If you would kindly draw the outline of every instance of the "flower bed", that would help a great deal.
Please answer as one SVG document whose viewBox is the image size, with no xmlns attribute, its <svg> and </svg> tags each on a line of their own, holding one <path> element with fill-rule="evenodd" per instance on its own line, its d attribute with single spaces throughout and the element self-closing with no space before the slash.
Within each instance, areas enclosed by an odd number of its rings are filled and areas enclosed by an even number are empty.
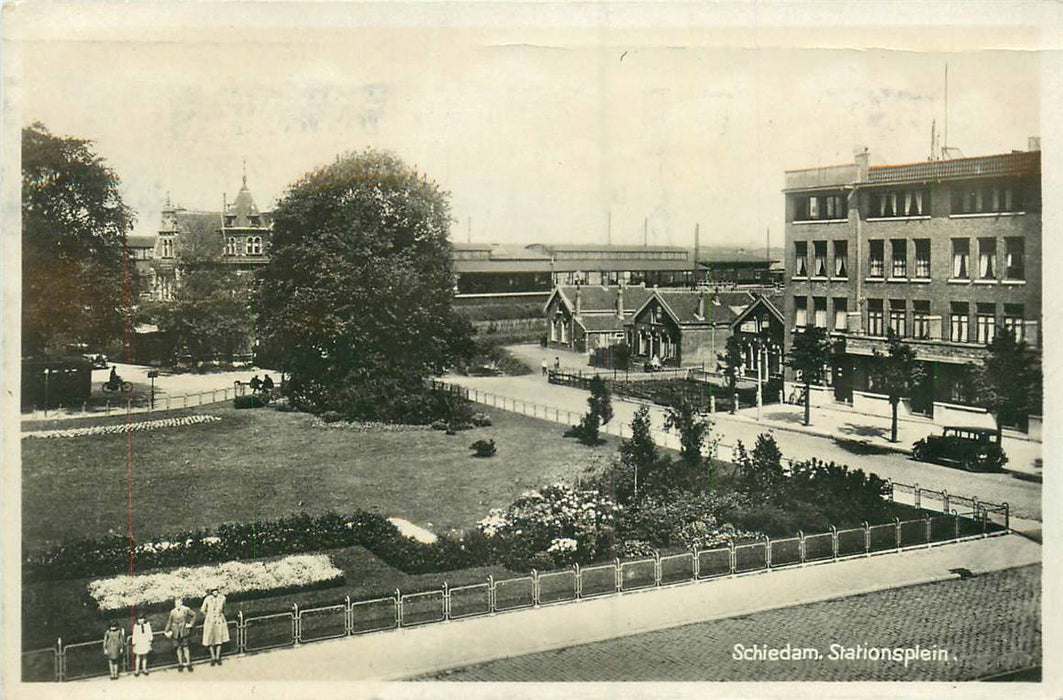
<svg viewBox="0 0 1063 700">
<path fill-rule="evenodd" d="M 214 415 L 188 415 L 156 420 L 142 421 L 126 424 L 37 431 L 23 433 L 22 438 L 79 437 L 93 435 L 102 435 L 123 434 L 129 431 L 141 431 L 172 427 L 180 427 L 197 424 L 219 422 L 221 418 Z"/>
<path fill-rule="evenodd" d="M 267 562 L 227 562 L 219 565 L 181 568 L 166 572 L 131 576 L 125 575 L 89 582 L 88 592 L 103 612 L 113 612 L 130 608 L 170 604 L 175 597 L 194 599 L 202 597 L 209 590 L 220 587 L 231 600 L 281 592 L 292 592 L 325 585 L 341 585 L 345 575 L 324 555 L 294 555 Z"/>
</svg>

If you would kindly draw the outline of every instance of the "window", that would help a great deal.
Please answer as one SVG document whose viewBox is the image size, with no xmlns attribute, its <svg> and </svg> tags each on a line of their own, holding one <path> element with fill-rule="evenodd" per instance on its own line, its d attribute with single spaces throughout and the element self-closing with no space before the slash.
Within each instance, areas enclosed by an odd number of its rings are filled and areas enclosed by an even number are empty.
<svg viewBox="0 0 1063 700">
<path fill-rule="evenodd" d="M 869 277 L 880 278 L 884 276 L 884 240 L 869 240 Z"/>
<path fill-rule="evenodd" d="M 813 325 L 822 328 L 827 328 L 827 301 L 826 297 L 813 297 L 814 314 Z"/>
<path fill-rule="evenodd" d="M 929 188 L 916 188 L 915 189 L 889 190 L 873 192 L 871 202 L 871 218 L 917 217 L 929 215 Z"/>
<path fill-rule="evenodd" d="M 913 311 L 912 316 L 913 320 L 912 329 L 912 337 L 919 339 L 929 339 L 930 333 L 930 325 L 929 321 L 930 309 L 930 304 L 929 300 L 915 300 L 913 303 Z"/>
<path fill-rule="evenodd" d="M 814 265 L 813 270 L 816 277 L 827 277 L 827 241 L 813 241 L 814 261 Z"/>
<path fill-rule="evenodd" d="M 807 268 L 807 242 L 795 242 L 795 260 L 794 277 L 807 277 L 808 273 Z"/>
<path fill-rule="evenodd" d="M 969 278 L 969 240 L 965 238 L 961 239 L 952 239 L 952 252 L 953 260 L 952 277 L 956 279 L 965 279 Z"/>
<path fill-rule="evenodd" d="M 995 238 L 978 238 L 979 262 L 979 279 L 996 279 L 996 242 Z"/>
<path fill-rule="evenodd" d="M 914 239 L 915 253 L 915 278 L 929 279 L 931 277 L 930 268 L 930 239 Z"/>
<path fill-rule="evenodd" d="M 249 219 L 250 226 L 257 227 L 261 225 L 261 220 L 259 216 L 250 216 Z"/>
<path fill-rule="evenodd" d="M 226 216 L 225 219 L 225 226 L 230 227 L 234 226 L 235 224 L 235 216 Z"/>
<path fill-rule="evenodd" d="M 1011 304 L 1005 303 L 1003 306 L 1003 316 L 1002 325 L 1012 333 L 1017 340 L 1024 340 L 1024 308 L 1023 304 Z"/>
<path fill-rule="evenodd" d="M 846 196 L 841 193 L 830 193 L 795 197 L 794 221 L 834 220 L 834 221 L 847 219 L 847 209 Z"/>
<path fill-rule="evenodd" d="M 884 336 L 884 324 L 883 299 L 868 299 L 868 334 L 874 336 Z"/>
<path fill-rule="evenodd" d="M 1005 243 L 1005 278 L 1011 280 L 1024 280 L 1024 239 L 1020 237 L 1009 237 L 1004 239 Z"/>
<path fill-rule="evenodd" d="M 807 297 L 794 297 L 795 311 L 795 326 L 800 328 L 807 326 Z"/>
<path fill-rule="evenodd" d="M 897 335 L 902 337 L 906 336 L 906 304 L 905 300 L 890 300 L 889 326 Z"/>
<path fill-rule="evenodd" d="M 953 342 L 968 342 L 969 338 L 968 328 L 969 324 L 969 310 L 967 302 L 951 302 L 950 309 L 950 340 Z"/>
<path fill-rule="evenodd" d="M 245 248 L 246 255 L 260 255 L 262 252 L 262 238 L 259 236 L 249 236 L 246 241 Z"/>
<path fill-rule="evenodd" d="M 840 298 L 834 298 L 833 302 L 834 310 L 834 330 L 839 331 L 845 331 L 847 328 L 847 298 L 842 297 Z"/>
<path fill-rule="evenodd" d="M 162 258 L 173 258 L 173 243 L 172 239 L 168 238 L 162 238 Z"/>
<path fill-rule="evenodd" d="M 956 186 L 952 191 L 952 214 L 1008 213 L 1022 211 L 1022 191 L 1018 183 L 1006 181 L 970 183 Z"/>
<path fill-rule="evenodd" d="M 839 278 L 847 278 L 847 261 L 848 253 L 846 240 L 836 240 L 833 242 L 834 250 L 834 277 Z"/>
<path fill-rule="evenodd" d="M 977 334 L 976 341 L 983 344 L 988 344 L 992 341 L 995 334 L 995 304 L 991 303 L 978 303 L 976 307 L 976 330 Z"/>
<path fill-rule="evenodd" d="M 898 278 L 907 278 L 907 241 L 903 239 L 896 239 L 891 241 L 891 277 Z"/>
<path fill-rule="evenodd" d="M 233 256 L 237 255 L 237 239 L 231 236 L 227 238 L 227 242 L 225 250 L 225 254 L 229 256 Z"/>
</svg>

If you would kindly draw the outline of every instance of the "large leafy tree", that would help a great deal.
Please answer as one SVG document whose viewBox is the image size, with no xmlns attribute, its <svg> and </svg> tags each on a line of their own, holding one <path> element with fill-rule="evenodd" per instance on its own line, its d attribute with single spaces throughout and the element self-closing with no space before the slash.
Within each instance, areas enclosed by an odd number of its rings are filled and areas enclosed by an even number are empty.
<svg viewBox="0 0 1063 700">
<path fill-rule="evenodd" d="M 188 219 L 178 238 L 177 263 L 179 280 L 173 300 L 155 303 L 144 314 L 156 323 L 167 335 L 178 355 L 189 355 L 195 360 L 218 358 L 229 360 L 236 354 L 249 351 L 252 329 L 250 306 L 251 278 L 249 273 L 237 270 L 223 262 L 224 243 L 217 226 L 202 217 Z"/>
<path fill-rule="evenodd" d="M 471 325 L 452 310 L 453 279 L 448 234 L 451 220 L 447 193 L 389 153 L 369 150 L 340 157 L 335 162 L 310 172 L 291 186 L 275 210 L 271 262 L 258 271 L 254 306 L 264 361 L 289 373 L 289 394 L 296 405 L 313 410 L 335 410 L 351 418 L 397 421 L 422 421 L 431 418 L 433 401 L 423 381 L 472 353 Z"/>
<path fill-rule="evenodd" d="M 794 335 L 788 360 L 789 365 L 799 376 L 804 388 L 804 425 L 810 425 L 810 387 L 814 384 L 818 385 L 824 382 L 827 366 L 834 352 L 825 328 L 819 327 L 808 327 Z"/>
<path fill-rule="evenodd" d="M 121 201 L 119 177 L 93 149 L 92 141 L 53 135 L 43 124 L 36 123 L 22 130 L 22 355 L 35 356 L 58 352 L 71 343 L 87 343 L 100 348 L 119 342 L 123 334 L 123 325 L 135 293 L 135 276 L 129 262 L 128 276 L 124 238 L 134 223 L 134 212 Z"/>
<path fill-rule="evenodd" d="M 887 331 L 886 353 L 880 352 L 877 348 L 873 350 L 874 359 L 870 366 L 872 383 L 872 390 L 886 395 L 891 407 L 891 442 L 897 442 L 898 418 L 898 406 L 902 398 L 908 396 L 922 383 L 925 373 L 924 365 L 918 362 L 914 351 L 892 328 Z"/>
<path fill-rule="evenodd" d="M 976 403 L 990 412 L 996 420 L 999 441 L 1002 432 L 1003 424 L 1025 420 L 1031 413 L 1040 412 L 1042 399 L 1043 381 L 1039 355 L 1028 347 L 1025 341 L 1019 341 L 1009 329 L 999 327 L 992 342 L 988 346 L 988 352 L 983 365 L 974 369 L 971 383 Z"/>
</svg>

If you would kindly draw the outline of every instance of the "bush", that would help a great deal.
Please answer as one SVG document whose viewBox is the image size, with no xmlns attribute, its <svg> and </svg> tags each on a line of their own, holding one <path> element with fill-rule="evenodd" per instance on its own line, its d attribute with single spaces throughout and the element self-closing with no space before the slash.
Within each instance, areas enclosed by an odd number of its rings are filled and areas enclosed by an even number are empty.
<svg viewBox="0 0 1063 700">
<path fill-rule="evenodd" d="M 486 413 L 480 412 L 476 412 L 471 416 L 470 421 L 473 426 L 478 427 L 489 427 L 493 424 L 490 418 Z"/>
<path fill-rule="evenodd" d="M 479 440 L 470 445 L 470 449 L 473 449 L 476 457 L 492 457 L 496 452 L 496 446 L 493 439 L 489 439 L 487 440 Z"/>
<path fill-rule="evenodd" d="M 233 399 L 233 407 L 236 409 L 246 409 L 263 407 L 267 405 L 267 400 L 257 395 L 246 395 L 242 396 L 238 396 Z"/>
<path fill-rule="evenodd" d="M 448 423 L 443 420 L 439 419 L 434 421 L 429 426 L 434 430 L 446 431 L 449 427 Z"/>
<path fill-rule="evenodd" d="M 339 422 L 343 420 L 343 416 L 337 411 L 328 410 L 323 412 L 320 416 L 321 420 L 325 423 L 334 423 Z"/>
</svg>

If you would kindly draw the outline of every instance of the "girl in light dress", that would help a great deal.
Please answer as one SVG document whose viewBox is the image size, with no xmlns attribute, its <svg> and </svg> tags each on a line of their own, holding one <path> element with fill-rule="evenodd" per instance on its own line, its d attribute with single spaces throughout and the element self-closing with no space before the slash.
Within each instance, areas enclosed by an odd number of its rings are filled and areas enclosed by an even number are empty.
<svg viewBox="0 0 1063 700">
<path fill-rule="evenodd" d="M 219 590 L 215 587 L 204 599 L 201 610 L 204 616 L 202 645 L 209 647 L 211 656 L 211 666 L 222 665 L 221 652 L 221 646 L 230 640 L 229 631 L 223 609 L 225 602 L 225 596 L 221 594 Z"/>
<path fill-rule="evenodd" d="M 141 612 L 137 616 L 131 635 L 133 652 L 135 661 L 134 676 L 138 676 L 142 673 L 148 675 L 147 655 L 152 651 L 153 632 L 151 624 L 147 620 L 145 614 Z"/>
</svg>

